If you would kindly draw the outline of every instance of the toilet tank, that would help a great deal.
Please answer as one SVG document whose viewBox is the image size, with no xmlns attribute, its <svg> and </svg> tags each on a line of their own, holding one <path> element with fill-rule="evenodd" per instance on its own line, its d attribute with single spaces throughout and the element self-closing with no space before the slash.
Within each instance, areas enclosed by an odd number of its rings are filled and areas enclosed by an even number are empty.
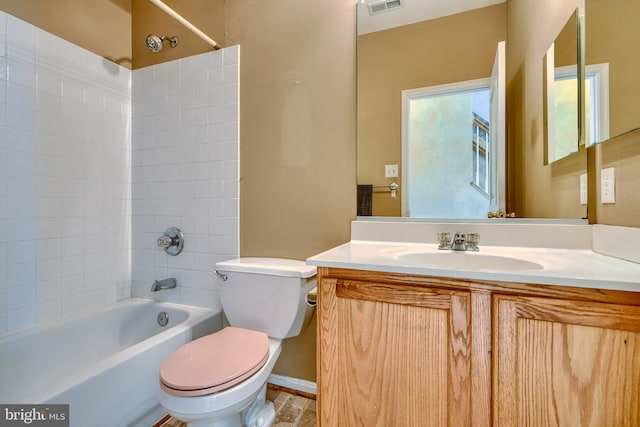
<svg viewBox="0 0 640 427">
<path fill-rule="evenodd" d="M 216 264 L 217 282 L 222 306 L 229 323 L 233 326 L 265 332 L 269 337 L 281 339 L 297 336 L 310 320 L 314 309 L 304 301 L 308 292 L 316 287 L 316 267 L 306 265 L 304 261 L 276 258 L 264 258 L 242 257 Z"/>
</svg>

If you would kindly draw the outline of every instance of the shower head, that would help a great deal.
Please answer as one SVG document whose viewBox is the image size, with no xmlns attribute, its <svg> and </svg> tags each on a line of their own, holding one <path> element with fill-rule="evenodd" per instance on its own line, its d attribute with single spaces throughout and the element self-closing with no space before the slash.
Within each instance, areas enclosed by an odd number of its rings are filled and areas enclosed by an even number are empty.
<svg viewBox="0 0 640 427">
<path fill-rule="evenodd" d="M 178 37 L 160 36 L 155 35 L 151 34 L 146 37 L 146 45 L 150 51 L 156 53 L 162 50 L 164 41 L 167 40 L 169 41 L 172 48 L 177 46 L 178 42 Z"/>
</svg>

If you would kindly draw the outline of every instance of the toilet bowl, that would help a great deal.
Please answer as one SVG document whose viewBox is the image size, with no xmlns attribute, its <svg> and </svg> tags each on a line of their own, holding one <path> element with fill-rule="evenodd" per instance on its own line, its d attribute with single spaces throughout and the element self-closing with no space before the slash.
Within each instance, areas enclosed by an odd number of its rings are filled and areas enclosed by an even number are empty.
<svg viewBox="0 0 640 427">
<path fill-rule="evenodd" d="M 270 258 L 240 258 L 216 264 L 219 279 L 218 283 L 222 305 L 231 326 L 215 333 L 190 342 L 169 356 L 161 366 L 160 377 L 159 401 L 167 413 L 193 427 L 270 427 L 276 418 L 273 403 L 266 401 L 266 384 L 281 350 L 281 340 L 298 335 L 310 320 L 314 309 L 305 303 L 306 294 L 315 287 L 315 267 L 307 266 L 301 261 Z"/>
<path fill-rule="evenodd" d="M 185 422 L 190 426 L 215 427 L 231 427 L 252 426 L 266 427 L 271 425 L 275 416 L 275 411 L 272 404 L 265 399 L 267 380 L 276 362 L 281 350 L 281 341 L 269 338 L 268 349 L 268 357 L 265 364 L 255 373 L 241 382 L 225 390 L 204 395 L 196 396 L 181 396 L 168 391 L 161 385 L 158 396 L 159 402 L 170 415 Z"/>
</svg>

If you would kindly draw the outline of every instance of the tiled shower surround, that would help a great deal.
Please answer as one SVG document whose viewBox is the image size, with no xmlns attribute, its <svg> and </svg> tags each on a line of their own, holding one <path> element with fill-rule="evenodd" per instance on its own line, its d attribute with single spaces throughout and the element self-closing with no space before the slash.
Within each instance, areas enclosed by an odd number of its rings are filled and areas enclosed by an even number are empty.
<svg viewBox="0 0 640 427">
<path fill-rule="evenodd" d="M 239 67 L 239 46 L 210 52 L 133 71 L 133 271 L 133 295 L 193 305 L 220 307 L 213 271 L 216 262 L 237 256 L 239 252 L 239 137 L 238 133 Z M 184 234 L 185 244 L 183 252 L 177 256 L 169 256 L 155 243 L 167 227 L 180 227 Z M 177 288 L 150 293 L 152 282 L 170 277 L 177 278 Z"/>
<path fill-rule="evenodd" d="M 226 49 L 132 72 L 0 11 L 0 335 L 136 296 L 151 296 L 148 291 L 154 279 L 177 277 L 178 289 L 153 294 L 155 298 L 199 305 L 220 306 L 210 273 L 213 261 L 238 255 L 238 47 Z M 185 251 L 177 257 L 168 257 L 154 242 L 169 225 L 183 227 L 186 238 Z"/>
</svg>

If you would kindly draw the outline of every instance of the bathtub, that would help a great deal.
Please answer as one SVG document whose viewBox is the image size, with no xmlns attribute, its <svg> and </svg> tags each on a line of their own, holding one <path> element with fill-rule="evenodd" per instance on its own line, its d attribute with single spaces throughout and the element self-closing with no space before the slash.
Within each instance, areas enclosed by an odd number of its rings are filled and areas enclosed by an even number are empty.
<svg viewBox="0 0 640 427">
<path fill-rule="evenodd" d="M 221 312 L 215 310 L 139 299 L 131 299 L 100 310 L 0 337 L 0 403 L 47 404 L 69 404 L 70 427 L 107 426 L 150 426 L 164 415 L 157 401 L 158 375 L 160 364 L 171 352 L 195 338 L 220 330 L 222 319 Z M 160 326 L 157 319 L 161 312 L 168 313 L 168 324 Z"/>
</svg>

